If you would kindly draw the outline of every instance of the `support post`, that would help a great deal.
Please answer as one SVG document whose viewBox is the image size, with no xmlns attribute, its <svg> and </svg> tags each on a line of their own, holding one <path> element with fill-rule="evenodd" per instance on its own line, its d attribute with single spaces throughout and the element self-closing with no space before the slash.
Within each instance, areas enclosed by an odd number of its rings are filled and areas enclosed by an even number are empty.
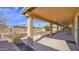
<svg viewBox="0 0 79 59">
<path fill-rule="evenodd" d="M 71 33 L 72 31 L 72 36 L 74 39 L 75 41 L 75 22 L 73 20 L 72 24 L 72 28 Z"/>
<path fill-rule="evenodd" d="M 32 20 L 33 22 L 32 17 L 28 16 L 28 26 L 27 33 L 28 31 L 27 36 L 27 44 L 28 46 L 32 46 L 33 44 L 33 27 Z"/>
<path fill-rule="evenodd" d="M 77 48 L 79 49 L 79 15 L 77 15 L 74 21 L 74 27 L 75 25 L 74 30 L 74 35 Z"/>
<path fill-rule="evenodd" d="M 50 33 L 49 36 L 52 37 L 52 23 L 49 23 L 50 32 L 49 30 Z"/>
<path fill-rule="evenodd" d="M 59 25 L 59 31 L 61 31 L 61 27 Z"/>
<path fill-rule="evenodd" d="M 57 33 L 59 30 L 59 26 L 57 24 Z"/>
<path fill-rule="evenodd" d="M 72 31 L 73 39 L 75 40 L 77 48 L 79 49 L 79 15 L 76 15 L 76 16 L 72 23 Z"/>
<path fill-rule="evenodd" d="M 63 25 L 63 27 L 63 33 L 65 30 Z"/>
</svg>

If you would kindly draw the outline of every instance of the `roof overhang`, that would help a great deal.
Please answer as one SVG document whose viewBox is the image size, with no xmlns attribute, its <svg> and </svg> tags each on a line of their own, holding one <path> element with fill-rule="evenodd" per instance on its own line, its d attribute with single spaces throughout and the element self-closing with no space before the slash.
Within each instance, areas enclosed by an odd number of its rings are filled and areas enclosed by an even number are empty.
<svg viewBox="0 0 79 59">
<path fill-rule="evenodd" d="M 24 15 L 28 14 L 32 17 L 45 21 L 57 24 L 62 25 L 68 24 L 73 22 L 74 19 L 76 14 L 79 12 L 79 8 L 77 7 L 28 7 L 24 8 L 21 12 L 21 14 L 25 14 Z"/>
</svg>

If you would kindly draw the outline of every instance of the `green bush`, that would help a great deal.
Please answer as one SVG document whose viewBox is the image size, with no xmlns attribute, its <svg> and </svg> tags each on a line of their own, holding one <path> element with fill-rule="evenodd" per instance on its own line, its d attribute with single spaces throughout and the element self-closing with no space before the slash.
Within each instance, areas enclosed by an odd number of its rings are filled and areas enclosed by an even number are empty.
<svg viewBox="0 0 79 59">
<path fill-rule="evenodd" d="M 69 26 L 65 26 L 65 30 L 67 31 L 71 31 L 71 28 Z"/>
<path fill-rule="evenodd" d="M 14 34 L 12 37 L 12 41 L 16 44 L 22 44 L 22 41 L 19 39 L 23 37 L 23 35 L 21 34 Z"/>
<path fill-rule="evenodd" d="M 46 31 L 49 31 L 50 30 L 49 26 L 46 26 L 44 27 Z"/>
</svg>

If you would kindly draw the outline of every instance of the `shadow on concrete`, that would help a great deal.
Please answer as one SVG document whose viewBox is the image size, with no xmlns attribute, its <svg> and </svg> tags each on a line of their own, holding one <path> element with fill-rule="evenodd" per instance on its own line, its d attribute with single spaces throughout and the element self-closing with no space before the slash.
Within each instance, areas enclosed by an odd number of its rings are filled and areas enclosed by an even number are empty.
<svg viewBox="0 0 79 59">
<path fill-rule="evenodd" d="M 36 42 L 37 42 L 43 39 L 43 38 L 48 36 L 50 34 L 47 34 L 40 37 L 40 38 L 35 41 Z"/>
<path fill-rule="evenodd" d="M 54 38 L 53 35 L 55 35 L 57 34 L 60 33 L 60 32 L 57 33 L 55 33 L 51 35 L 53 36 L 51 37 L 49 37 L 49 34 L 42 36 L 38 39 L 35 41 L 35 43 L 43 39 L 44 37 L 51 38 L 53 41 L 53 39 L 60 40 L 64 40 L 69 48 L 70 48 L 71 51 L 79 51 L 76 46 L 76 42 L 74 41 L 72 37 L 70 38 L 66 37 L 65 39 L 63 36 L 55 37 Z M 67 35 L 72 35 L 71 34 L 71 33 L 67 33 Z M 42 44 L 37 44 L 40 45 Z M 61 38 L 60 39 L 60 37 L 61 37 Z M 70 39 L 71 39 L 71 40 L 70 41 Z M 69 37 L 70 37 L 70 36 L 69 36 Z"/>
<path fill-rule="evenodd" d="M 33 47 L 29 47 L 29 46 L 23 43 L 24 44 L 18 45 L 17 45 L 21 51 L 58 51 L 58 50 L 45 45 L 35 42 L 33 42 Z"/>
<path fill-rule="evenodd" d="M 71 51 L 79 51 L 77 48 L 75 43 L 69 42 L 65 40 L 67 45 Z"/>
<path fill-rule="evenodd" d="M 50 35 L 48 34 L 41 36 L 40 38 L 35 41 L 36 42 L 40 41 L 41 40 L 45 37 L 49 38 L 53 38 L 48 36 Z M 53 33 L 52 36 L 56 34 L 58 33 Z"/>
<path fill-rule="evenodd" d="M 35 50 L 27 45 L 25 45 L 24 43 L 20 45 L 17 45 L 21 51 L 35 51 Z"/>
<path fill-rule="evenodd" d="M 71 51 L 78 51 L 77 46 L 76 48 L 76 43 L 72 36 L 72 33 L 70 32 L 66 32 L 64 36 L 63 33 L 61 36 L 57 37 L 51 37 L 58 40 L 64 40 Z M 64 37 L 65 37 L 65 38 L 64 39 Z"/>
<path fill-rule="evenodd" d="M 34 46 L 30 47 L 26 44 L 27 42 L 26 43 L 24 42 L 22 43 L 24 44 L 18 45 L 17 46 L 19 47 L 21 51 L 58 51 L 58 50 L 50 47 L 37 42 L 38 41 L 33 41 L 33 45 Z M 23 40 L 26 41 L 28 40 L 26 39 Z"/>
<path fill-rule="evenodd" d="M 12 43 L 7 41 L 8 40 L 2 40 L 4 41 L 0 41 L 0 51 L 16 51 L 13 46 Z"/>
<path fill-rule="evenodd" d="M 33 47 L 34 50 L 37 51 L 59 51 L 59 50 L 52 48 L 48 46 L 44 45 L 40 43 L 34 42 Z"/>
</svg>

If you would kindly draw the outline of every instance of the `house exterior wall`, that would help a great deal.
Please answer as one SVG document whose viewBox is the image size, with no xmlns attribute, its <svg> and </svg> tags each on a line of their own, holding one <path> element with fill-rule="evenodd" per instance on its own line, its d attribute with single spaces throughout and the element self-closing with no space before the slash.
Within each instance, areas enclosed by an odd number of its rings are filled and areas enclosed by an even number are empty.
<svg viewBox="0 0 79 59">
<path fill-rule="evenodd" d="M 15 33 L 22 33 L 27 32 L 27 28 L 15 28 L 13 29 Z"/>
<path fill-rule="evenodd" d="M 18 27 L 14 28 L 7 28 L 9 27 L 6 28 L 2 29 L 4 30 L 0 29 L 0 33 L 26 33 L 27 32 L 27 28 L 22 28 Z M 43 31 L 42 28 L 36 27 L 34 27 L 33 30 L 33 32 Z"/>
</svg>

